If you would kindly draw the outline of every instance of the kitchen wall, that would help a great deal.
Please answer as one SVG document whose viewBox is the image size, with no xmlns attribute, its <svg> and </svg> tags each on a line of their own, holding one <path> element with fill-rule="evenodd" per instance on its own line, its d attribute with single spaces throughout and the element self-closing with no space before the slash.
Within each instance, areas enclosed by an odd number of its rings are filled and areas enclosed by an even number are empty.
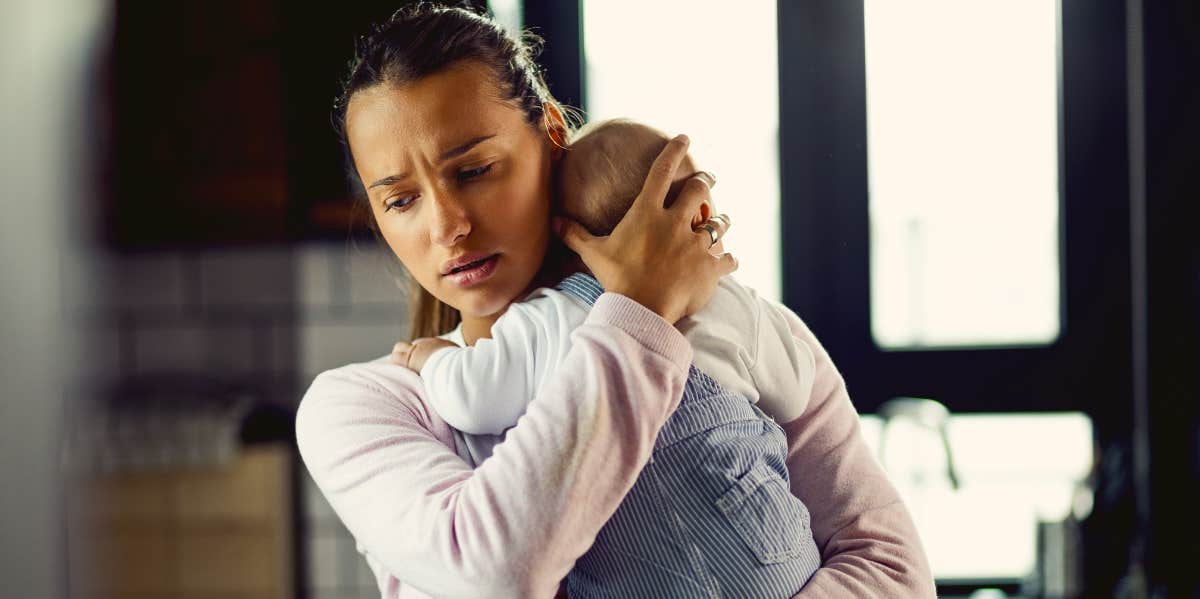
<svg viewBox="0 0 1200 599">
<path fill-rule="evenodd" d="M 98 394 L 128 381 L 150 377 L 207 377 L 252 388 L 260 400 L 293 410 L 313 376 L 326 369 L 383 356 L 407 331 L 406 304 L 393 258 L 373 241 L 348 241 L 293 246 L 190 251 L 173 250 L 96 256 L 84 289 L 70 295 L 78 300 L 69 309 L 69 317 L 93 332 L 86 374 L 74 386 L 77 394 Z M 379 596 L 373 579 L 350 537 L 303 469 L 299 468 L 301 523 L 297 532 L 302 548 L 302 586 L 311 599 L 333 599 Z"/>
</svg>

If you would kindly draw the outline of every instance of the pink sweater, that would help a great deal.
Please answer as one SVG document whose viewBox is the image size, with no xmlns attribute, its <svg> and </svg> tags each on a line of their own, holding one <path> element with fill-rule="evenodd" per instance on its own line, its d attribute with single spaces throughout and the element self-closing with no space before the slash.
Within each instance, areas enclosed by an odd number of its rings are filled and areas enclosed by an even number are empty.
<svg viewBox="0 0 1200 599">
<path fill-rule="evenodd" d="M 474 470 L 456 454 L 452 430 L 423 402 L 421 377 L 384 359 L 330 370 L 318 376 L 300 403 L 296 424 L 300 453 L 314 480 L 354 537 L 377 577 L 383 597 L 550 597 L 617 507 L 649 457 L 658 431 L 680 399 L 693 352 L 682 334 L 657 315 L 623 296 L 606 292 L 574 334 L 573 345 L 557 377 L 540 392 L 491 458 Z M 934 597 L 933 580 L 912 519 L 865 444 L 843 380 L 811 332 L 792 312 L 780 305 L 796 338 L 809 344 L 816 356 L 816 379 L 811 398 L 801 417 L 784 425 L 790 441 L 789 465 L 793 491 L 811 509 L 813 535 L 822 551 L 823 564 L 797 598 L 854 597 Z"/>
</svg>

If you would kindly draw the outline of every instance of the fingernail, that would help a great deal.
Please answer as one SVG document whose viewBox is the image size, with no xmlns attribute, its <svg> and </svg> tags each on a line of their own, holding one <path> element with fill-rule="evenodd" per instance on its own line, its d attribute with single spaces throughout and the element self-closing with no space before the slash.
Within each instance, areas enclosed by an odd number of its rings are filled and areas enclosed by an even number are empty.
<svg viewBox="0 0 1200 599">
<path fill-rule="evenodd" d="M 690 143 L 690 140 L 688 136 L 684 134 L 680 134 L 676 136 L 676 139 L 685 144 L 685 145 Z"/>
<path fill-rule="evenodd" d="M 550 222 L 552 231 L 554 232 L 556 236 L 561 236 L 562 231 L 564 224 L 562 219 L 558 217 L 552 217 Z"/>
</svg>

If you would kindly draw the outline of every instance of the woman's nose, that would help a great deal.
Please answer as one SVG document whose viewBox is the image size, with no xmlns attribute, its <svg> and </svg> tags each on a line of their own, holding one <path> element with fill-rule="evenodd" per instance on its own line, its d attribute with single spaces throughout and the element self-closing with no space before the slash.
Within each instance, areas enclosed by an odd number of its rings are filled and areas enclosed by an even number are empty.
<svg viewBox="0 0 1200 599">
<path fill-rule="evenodd" d="M 468 213 L 459 199 L 452 194 L 444 192 L 432 194 L 432 212 L 431 235 L 434 242 L 440 245 L 451 246 L 457 243 L 467 236 L 471 230 L 471 221 Z"/>
</svg>

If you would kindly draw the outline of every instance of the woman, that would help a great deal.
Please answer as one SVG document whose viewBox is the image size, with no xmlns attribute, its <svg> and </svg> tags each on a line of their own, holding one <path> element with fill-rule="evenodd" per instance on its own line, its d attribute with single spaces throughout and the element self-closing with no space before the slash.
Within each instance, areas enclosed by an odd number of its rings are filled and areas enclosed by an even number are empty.
<svg viewBox="0 0 1200 599">
<path fill-rule="evenodd" d="M 636 203 L 638 218 L 626 218 L 608 238 L 592 238 L 571 222 L 559 227 L 563 240 L 578 252 L 608 291 L 598 300 L 555 380 L 544 388 L 486 463 L 472 453 L 470 439 L 452 430 L 422 402 L 420 377 L 383 359 L 324 372 L 313 382 L 296 415 L 300 453 L 319 487 L 355 537 L 386 597 L 547 597 L 555 594 L 561 581 L 627 493 L 650 454 L 657 433 L 678 402 L 691 360 L 691 349 L 672 323 L 706 303 L 719 277 L 737 268 L 732 256 L 710 256 L 710 233 L 690 230 L 690 210 L 706 198 L 711 177 L 697 173 L 669 209 L 662 202 L 688 142 L 680 137 L 665 148 Z M 362 41 L 337 112 L 356 176 L 363 184 L 379 232 L 417 284 L 413 333 L 418 337 L 455 331 L 467 345 L 489 335 L 491 323 L 525 291 L 553 278 L 553 267 L 539 268 L 550 244 L 550 193 L 553 168 L 570 133 L 562 111 L 547 90 L 527 47 L 511 39 L 492 21 L 465 11 L 421 6 L 404 9 Z M 795 334 L 817 353 L 817 381 L 804 416 L 784 425 L 789 437 L 793 491 L 812 508 L 813 534 L 822 548 L 824 564 L 799 597 L 933 596 L 932 581 L 909 516 L 864 445 L 842 380 L 807 328 L 788 311 Z"/>
</svg>

